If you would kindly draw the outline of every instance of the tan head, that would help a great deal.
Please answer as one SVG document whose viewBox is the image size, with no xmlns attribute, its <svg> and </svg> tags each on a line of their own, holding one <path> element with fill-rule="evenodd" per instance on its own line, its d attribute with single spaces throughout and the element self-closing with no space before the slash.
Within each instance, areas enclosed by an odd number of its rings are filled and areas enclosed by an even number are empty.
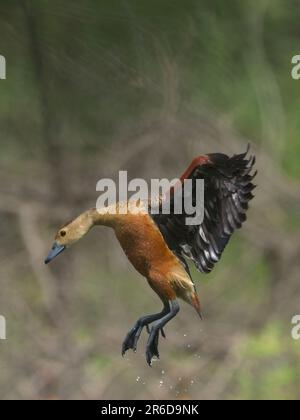
<svg viewBox="0 0 300 420">
<path fill-rule="evenodd" d="M 46 259 L 45 260 L 45 264 L 47 264 L 62 252 L 68 247 L 76 242 L 84 236 L 91 228 L 94 224 L 92 211 L 87 211 L 75 219 L 71 222 L 64 225 L 60 228 L 55 236 L 54 243 Z"/>
</svg>

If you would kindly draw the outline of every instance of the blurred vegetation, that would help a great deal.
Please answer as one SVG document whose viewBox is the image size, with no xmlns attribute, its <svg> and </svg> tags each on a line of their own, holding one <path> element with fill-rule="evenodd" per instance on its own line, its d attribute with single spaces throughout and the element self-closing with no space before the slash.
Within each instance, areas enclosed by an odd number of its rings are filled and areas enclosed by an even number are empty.
<svg viewBox="0 0 300 420">
<path fill-rule="evenodd" d="M 291 78 L 291 57 L 300 53 L 299 0 L 262 0 L 258 2 L 225 0 L 99 0 L 2 0 L 0 7 L 0 53 L 7 59 L 7 80 L 0 80 L 0 242 L 0 276 L 1 282 L 0 313 L 7 317 L 7 341 L 0 343 L 0 398 L 137 398 L 298 399 L 300 395 L 300 343 L 291 339 L 291 317 L 300 312 L 299 254 L 300 164 L 300 83 Z M 146 336 L 142 339 L 137 354 L 121 359 L 120 346 L 126 332 L 139 316 L 156 310 L 160 303 L 146 283 L 129 265 L 111 231 L 96 229 L 48 268 L 42 264 L 57 227 L 96 202 L 96 181 L 102 177 L 117 177 L 118 170 L 128 170 L 130 177 L 174 177 L 180 174 L 194 155 L 214 151 L 236 153 L 244 150 L 249 140 L 258 159 L 258 186 L 245 229 L 235 235 L 214 272 L 207 277 L 193 271 L 204 307 L 205 321 L 201 324 L 187 305 L 167 328 L 167 340 L 160 344 L 161 360 L 150 370 L 146 365 L 143 352 Z"/>
</svg>

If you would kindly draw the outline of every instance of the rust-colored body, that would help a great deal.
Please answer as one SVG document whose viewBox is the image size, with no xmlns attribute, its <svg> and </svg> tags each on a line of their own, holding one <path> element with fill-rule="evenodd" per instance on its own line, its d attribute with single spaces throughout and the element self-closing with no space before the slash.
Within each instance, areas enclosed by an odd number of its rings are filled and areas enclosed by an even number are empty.
<svg viewBox="0 0 300 420">
<path fill-rule="evenodd" d="M 163 237 L 151 218 L 148 214 L 127 214 L 129 215 L 118 216 L 114 219 L 113 224 L 114 229 L 121 246 L 129 260 L 139 273 L 146 277 L 150 285 L 161 298 L 170 300 L 179 297 L 190 303 L 199 310 L 198 300 L 195 297 L 195 289 L 191 280 L 180 261 L 168 247 L 165 242 Z"/>
</svg>

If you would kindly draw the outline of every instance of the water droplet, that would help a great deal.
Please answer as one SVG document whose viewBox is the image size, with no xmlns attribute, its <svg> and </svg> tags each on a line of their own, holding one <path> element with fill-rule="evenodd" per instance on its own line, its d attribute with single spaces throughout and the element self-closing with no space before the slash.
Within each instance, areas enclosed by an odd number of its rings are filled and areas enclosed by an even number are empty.
<svg viewBox="0 0 300 420">
<path fill-rule="evenodd" d="M 192 380 L 190 382 L 192 386 L 194 384 L 194 380 Z"/>
<path fill-rule="evenodd" d="M 163 386 L 163 382 L 164 381 L 160 380 L 159 385 L 159 387 L 162 387 Z"/>
<path fill-rule="evenodd" d="M 164 375 L 165 373 L 164 369 L 163 371 L 162 369 L 161 374 Z"/>
<path fill-rule="evenodd" d="M 140 381 L 140 377 L 139 376 L 136 378 L 136 382 L 139 382 Z"/>
<path fill-rule="evenodd" d="M 185 337 L 188 335 L 186 334 L 182 335 Z"/>
<path fill-rule="evenodd" d="M 191 346 L 191 344 L 188 344 L 187 347 L 190 348 Z"/>
</svg>

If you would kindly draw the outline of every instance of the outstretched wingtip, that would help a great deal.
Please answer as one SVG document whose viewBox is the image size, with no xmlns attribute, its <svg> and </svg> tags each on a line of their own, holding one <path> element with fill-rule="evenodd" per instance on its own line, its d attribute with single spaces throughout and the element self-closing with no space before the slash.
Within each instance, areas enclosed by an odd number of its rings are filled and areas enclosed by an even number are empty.
<svg viewBox="0 0 300 420">
<path fill-rule="evenodd" d="M 245 154 L 245 156 L 248 154 L 251 148 L 251 144 L 249 141 L 247 144 L 247 148 Z"/>
<path fill-rule="evenodd" d="M 233 156 L 234 159 L 239 159 L 244 160 L 249 153 L 251 148 L 251 143 L 249 142 L 248 141 L 246 151 L 244 152 Z"/>
</svg>

